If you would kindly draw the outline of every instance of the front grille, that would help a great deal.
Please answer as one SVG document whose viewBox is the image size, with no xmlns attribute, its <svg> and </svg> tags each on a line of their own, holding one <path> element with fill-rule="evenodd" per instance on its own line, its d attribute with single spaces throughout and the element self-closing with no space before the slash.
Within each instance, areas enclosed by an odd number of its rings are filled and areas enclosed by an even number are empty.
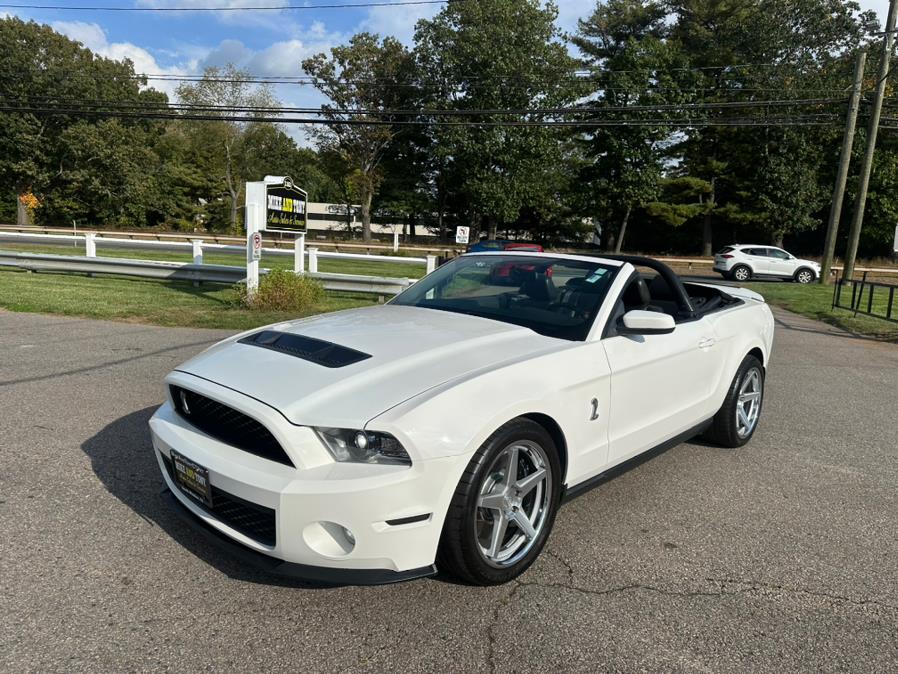
<svg viewBox="0 0 898 674">
<path fill-rule="evenodd" d="M 228 406 L 195 392 L 173 385 L 170 389 L 175 408 L 181 417 L 199 430 L 220 441 L 258 456 L 292 467 L 294 465 L 277 440 L 265 426 L 256 420 Z"/>
<path fill-rule="evenodd" d="M 212 507 L 208 506 L 187 494 L 194 504 L 231 528 L 264 545 L 274 547 L 276 543 L 276 514 L 274 509 L 249 502 L 222 490 L 210 484 Z M 172 462 L 169 457 L 162 455 L 165 466 L 170 478 L 175 485 L 179 487 Z"/>
</svg>

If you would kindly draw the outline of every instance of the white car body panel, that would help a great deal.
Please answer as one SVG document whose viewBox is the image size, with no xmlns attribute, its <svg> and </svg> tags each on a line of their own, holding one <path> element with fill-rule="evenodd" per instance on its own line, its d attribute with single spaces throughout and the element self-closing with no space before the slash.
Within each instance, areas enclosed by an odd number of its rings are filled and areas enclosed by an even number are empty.
<svg viewBox="0 0 898 674">
<path fill-rule="evenodd" d="M 294 563 L 333 569 L 384 569 L 401 572 L 432 566 L 449 502 L 472 455 L 502 424 L 525 414 L 555 432 L 566 468 L 562 482 L 570 489 L 655 446 L 672 439 L 710 419 L 720 407 L 740 362 L 755 349 L 766 366 L 772 345 L 774 319 L 759 294 L 735 287 L 723 289 L 742 301 L 696 319 L 680 322 L 671 334 L 603 337 L 603 331 L 634 268 L 611 260 L 620 269 L 585 341 L 573 341 L 543 336 L 520 326 L 432 309 L 391 305 L 348 311 L 278 324 L 271 328 L 329 341 L 372 355 L 367 360 L 332 369 L 296 357 L 228 339 L 196 356 L 168 376 L 167 384 L 183 387 L 241 412 L 264 425 L 282 446 L 294 466 L 283 465 L 225 444 L 192 427 L 176 413 L 170 398 L 150 420 L 153 443 L 167 486 L 186 508 L 222 534 L 257 552 Z M 237 497 L 276 510 L 277 543 L 265 546 L 213 517 L 176 486 L 167 467 L 172 449 L 209 470 L 209 484 Z M 334 460 L 312 427 L 332 427 L 392 433 L 411 457 L 411 466 L 341 463 Z M 333 522 L 351 531 L 356 543 L 348 554 L 332 548 L 317 528 L 319 522 Z M 427 519 L 399 526 L 387 523 L 418 515 Z"/>
</svg>

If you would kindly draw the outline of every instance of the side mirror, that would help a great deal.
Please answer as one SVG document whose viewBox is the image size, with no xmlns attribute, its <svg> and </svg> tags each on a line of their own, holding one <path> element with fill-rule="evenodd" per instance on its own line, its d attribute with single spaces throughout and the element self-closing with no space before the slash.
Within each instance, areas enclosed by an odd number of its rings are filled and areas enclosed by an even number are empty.
<svg viewBox="0 0 898 674">
<path fill-rule="evenodd" d="M 651 311 L 639 310 L 630 310 L 622 316 L 622 324 L 618 326 L 618 333 L 624 335 L 634 335 L 667 334 L 673 332 L 675 328 L 674 318 L 669 314 Z"/>
</svg>

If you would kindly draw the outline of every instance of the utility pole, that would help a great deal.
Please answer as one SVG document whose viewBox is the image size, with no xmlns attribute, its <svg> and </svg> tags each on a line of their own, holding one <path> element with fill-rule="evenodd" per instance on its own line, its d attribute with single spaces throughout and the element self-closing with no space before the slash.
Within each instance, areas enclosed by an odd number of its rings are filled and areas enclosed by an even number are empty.
<svg viewBox="0 0 898 674">
<path fill-rule="evenodd" d="M 878 79 L 873 101 L 867 136 L 867 144 L 860 173 L 858 191 L 851 226 L 843 274 L 843 278 L 850 281 L 853 275 L 860 233 L 862 227 L 869 180 L 871 174 L 881 110 L 889 73 L 898 7 L 898 0 L 890 0 L 885 32 L 882 60 Z"/>
<path fill-rule="evenodd" d="M 866 59 L 866 50 L 861 50 L 856 57 L 852 89 L 850 97 L 847 117 L 836 180 L 828 223 L 819 282 L 824 285 L 829 284 L 834 252 L 852 151 Z"/>
</svg>

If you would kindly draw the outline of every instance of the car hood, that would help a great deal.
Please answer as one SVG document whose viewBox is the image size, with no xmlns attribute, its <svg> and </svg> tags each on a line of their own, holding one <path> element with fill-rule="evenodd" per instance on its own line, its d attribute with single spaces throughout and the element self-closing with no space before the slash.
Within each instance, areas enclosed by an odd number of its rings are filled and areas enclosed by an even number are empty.
<svg viewBox="0 0 898 674">
<path fill-rule="evenodd" d="M 382 412 L 432 387 L 479 369 L 493 367 L 534 354 L 563 347 L 569 342 L 540 335 L 526 328 L 487 319 L 431 309 L 387 305 L 339 312 L 275 325 L 266 328 L 326 341 L 362 352 L 371 357 L 342 367 L 327 367 L 291 354 L 240 342 L 240 335 L 213 346 L 177 369 L 243 393 L 276 408 L 293 424 L 351 428 L 359 427 Z"/>
</svg>

